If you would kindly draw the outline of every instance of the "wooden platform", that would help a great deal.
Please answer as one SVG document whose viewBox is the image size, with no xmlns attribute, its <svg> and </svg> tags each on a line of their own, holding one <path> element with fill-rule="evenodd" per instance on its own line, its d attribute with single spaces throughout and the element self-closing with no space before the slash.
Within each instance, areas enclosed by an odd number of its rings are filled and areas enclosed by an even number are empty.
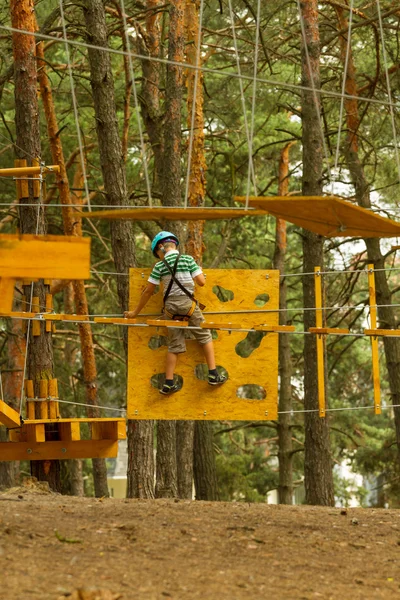
<svg viewBox="0 0 400 600">
<path fill-rule="evenodd" d="M 126 418 L 77 418 L 61 419 L 26 420 L 22 426 L 9 430 L 10 442 L 0 442 L 0 461 L 21 460 L 49 460 L 79 458 L 116 457 L 118 452 L 118 440 L 126 439 Z M 90 439 L 82 439 L 82 434 L 88 435 L 88 431 L 83 432 L 81 426 L 88 425 Z"/>
<path fill-rule="evenodd" d="M 74 212 L 73 215 L 76 218 L 119 220 L 160 221 L 164 220 L 171 221 L 209 220 L 224 220 L 235 219 L 252 216 L 265 216 L 265 211 L 252 208 L 248 210 L 231 208 L 216 208 L 210 207 L 196 208 L 190 207 L 186 208 L 182 207 L 139 207 L 141 208 L 117 209 L 87 212 Z"/>
<path fill-rule="evenodd" d="M 258 197 L 250 196 L 249 201 L 249 206 L 262 210 L 274 216 L 295 224 L 326 237 L 355 237 L 372 238 L 393 237 L 400 236 L 400 223 L 380 216 L 371 211 L 334 196 L 290 196 Z M 247 198 L 238 196 L 233 199 L 245 203 Z"/>
</svg>

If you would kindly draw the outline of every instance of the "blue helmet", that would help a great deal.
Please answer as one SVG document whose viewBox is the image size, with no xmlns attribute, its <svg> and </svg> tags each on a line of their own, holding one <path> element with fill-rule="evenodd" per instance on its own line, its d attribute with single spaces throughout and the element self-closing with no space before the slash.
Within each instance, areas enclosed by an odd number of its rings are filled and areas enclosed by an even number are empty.
<svg viewBox="0 0 400 600">
<path fill-rule="evenodd" d="M 152 252 L 157 259 L 157 257 L 156 250 L 159 244 L 159 243 L 164 242 L 170 241 L 174 242 L 178 247 L 179 245 L 179 241 L 177 237 L 171 232 L 166 231 L 162 231 L 156 235 L 153 239 L 151 244 L 151 248 Z"/>
</svg>

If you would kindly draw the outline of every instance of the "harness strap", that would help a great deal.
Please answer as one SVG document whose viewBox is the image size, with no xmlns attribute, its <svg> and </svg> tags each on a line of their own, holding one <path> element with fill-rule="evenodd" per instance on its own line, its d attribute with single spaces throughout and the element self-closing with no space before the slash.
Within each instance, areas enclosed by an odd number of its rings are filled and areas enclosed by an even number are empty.
<svg viewBox="0 0 400 600">
<path fill-rule="evenodd" d="M 170 313 L 164 306 L 164 314 L 170 319 L 178 321 L 189 321 L 195 310 L 197 305 L 197 303 L 194 299 L 191 306 L 188 311 L 185 315 Z"/>
<path fill-rule="evenodd" d="M 174 283 L 194 302 L 198 305 L 201 310 L 205 310 L 206 306 L 198 301 L 181 283 L 175 276 L 177 269 L 179 258 L 179 254 L 172 269 L 164 257 L 162 261 L 167 268 L 171 274 L 171 279 L 165 294 L 164 297 L 164 310 L 165 308 L 165 303 L 171 291 L 172 285 Z"/>
</svg>

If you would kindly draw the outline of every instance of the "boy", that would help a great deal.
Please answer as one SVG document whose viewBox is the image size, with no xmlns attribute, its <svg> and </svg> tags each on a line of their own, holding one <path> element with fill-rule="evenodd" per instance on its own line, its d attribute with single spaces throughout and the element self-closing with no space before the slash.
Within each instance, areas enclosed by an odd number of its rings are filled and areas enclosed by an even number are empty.
<svg viewBox="0 0 400 600">
<path fill-rule="evenodd" d="M 205 286 L 205 278 L 203 272 L 190 255 L 180 255 L 177 249 L 179 242 L 178 238 L 171 232 L 163 231 L 156 235 L 152 242 L 151 247 L 154 256 L 160 259 L 154 267 L 147 284 L 135 309 L 124 313 L 125 318 L 135 318 L 145 306 L 153 294 L 156 287 L 162 281 L 164 288 L 164 313 L 167 318 L 177 320 L 184 320 L 189 322 L 189 326 L 198 327 L 205 320 L 197 302 L 193 297 L 194 287 L 194 282 L 200 286 Z M 178 353 L 186 352 L 184 329 L 168 328 L 168 350 L 166 364 L 166 379 L 160 393 L 166 395 L 178 392 L 178 386 L 173 382 Z M 209 385 L 220 385 L 226 382 L 227 378 L 217 372 L 212 338 L 210 330 L 202 329 L 196 329 L 191 331 L 202 346 L 209 371 L 208 380 Z"/>
</svg>

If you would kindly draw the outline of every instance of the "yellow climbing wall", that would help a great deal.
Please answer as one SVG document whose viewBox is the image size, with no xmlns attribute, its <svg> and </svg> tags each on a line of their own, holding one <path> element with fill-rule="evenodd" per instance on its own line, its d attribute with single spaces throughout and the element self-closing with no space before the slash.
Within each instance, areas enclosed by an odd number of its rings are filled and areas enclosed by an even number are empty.
<svg viewBox="0 0 400 600">
<path fill-rule="evenodd" d="M 195 373 L 196 365 L 206 365 L 201 348 L 195 340 L 186 340 L 187 352 L 179 355 L 176 374 L 183 378 L 183 386 L 180 391 L 170 396 L 161 395 L 151 383 L 151 378 L 165 371 L 166 345 L 152 350 L 148 343 L 160 341 L 157 336 L 166 336 L 167 332 L 165 327 L 156 328 L 129 326 L 128 387 L 128 419 L 227 420 L 268 420 L 277 418 L 278 374 L 278 333 L 268 333 L 261 338 L 261 333 L 252 333 L 260 342 L 247 358 L 240 357 L 234 348 L 248 336 L 247 332 L 216 331 L 218 338 L 214 340 L 217 365 L 227 370 L 230 379 L 222 386 L 209 386 L 207 381 L 198 379 Z M 207 322 L 235 323 L 249 329 L 262 324 L 277 325 L 279 321 L 278 312 L 273 312 L 279 307 L 279 272 L 260 270 L 219 270 L 205 270 L 207 281 L 206 286 L 196 289 L 196 297 L 207 306 L 204 312 L 225 311 L 263 310 L 259 313 L 204 315 Z M 134 308 L 149 276 L 150 269 L 130 269 L 130 309 Z M 149 302 L 142 313 L 150 315 L 161 314 L 162 294 L 161 289 Z M 233 292 L 233 299 L 222 302 L 212 290 L 216 286 Z M 262 399 L 237 397 L 241 387 L 252 385 L 247 391 Z M 259 295 L 267 295 L 268 301 L 261 307 L 254 302 Z"/>
</svg>

